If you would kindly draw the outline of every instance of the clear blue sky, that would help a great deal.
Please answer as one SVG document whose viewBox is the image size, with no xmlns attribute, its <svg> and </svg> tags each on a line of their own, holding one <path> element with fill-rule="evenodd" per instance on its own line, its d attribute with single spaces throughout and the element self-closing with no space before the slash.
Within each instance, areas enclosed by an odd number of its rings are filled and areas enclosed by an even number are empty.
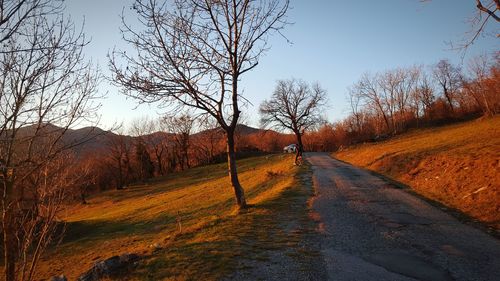
<svg viewBox="0 0 500 281">
<path fill-rule="evenodd" d="M 401 66 L 409 66 L 415 64 L 432 64 L 443 58 L 448 58 L 454 63 L 461 64 L 461 53 L 451 50 L 447 42 L 459 42 L 471 28 L 468 20 L 476 14 L 474 0 L 438 0 L 422 3 L 418 0 L 365 0 L 351 1 L 329 0 L 291 0 L 292 8 L 289 12 L 289 21 L 294 23 L 283 32 L 293 44 L 289 44 L 279 36 L 274 36 L 270 41 L 272 48 L 261 58 L 259 66 L 242 78 L 245 96 L 252 104 L 245 110 L 249 125 L 258 126 L 258 107 L 262 100 L 270 96 L 278 79 L 299 78 L 311 82 L 319 82 L 328 92 L 329 106 L 325 116 L 331 121 L 340 120 L 348 114 L 346 99 L 347 88 L 359 79 L 364 72 L 377 72 Z M 121 40 L 119 29 L 121 25 L 119 16 L 124 8 L 129 19 L 134 20 L 129 8 L 133 0 L 66 0 L 67 11 L 78 24 L 85 17 L 85 32 L 92 40 L 86 51 L 88 57 L 99 63 L 104 75 L 109 73 L 106 55 L 112 48 L 126 49 Z M 135 118 L 147 115 L 155 118 L 162 112 L 154 106 L 142 106 L 137 108 L 134 100 L 125 98 L 117 89 L 104 80 L 100 90 L 108 93 L 108 98 L 103 101 L 102 114 L 102 124 L 105 128 L 115 121 L 128 123 Z M 500 39 L 490 36 L 482 36 L 468 49 L 464 61 L 473 56 L 500 50 Z M 500 33 L 497 22 L 491 21 L 486 29 L 488 34 Z"/>
</svg>

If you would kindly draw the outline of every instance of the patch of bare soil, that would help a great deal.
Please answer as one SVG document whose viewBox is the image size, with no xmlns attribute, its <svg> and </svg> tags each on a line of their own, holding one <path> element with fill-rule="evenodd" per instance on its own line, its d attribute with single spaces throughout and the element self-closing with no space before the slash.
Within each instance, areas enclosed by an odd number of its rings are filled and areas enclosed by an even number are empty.
<svg viewBox="0 0 500 281">
<path fill-rule="evenodd" d="M 422 159 L 417 166 L 405 173 L 399 175 L 398 179 L 408 184 L 419 193 L 425 196 L 443 203 L 449 206 L 460 210 L 479 220 L 487 223 L 493 226 L 497 229 L 500 229 L 500 174 L 498 171 L 500 167 L 500 163 L 499 159 L 488 158 L 474 159 L 461 158 L 445 155 L 437 155 Z"/>
</svg>

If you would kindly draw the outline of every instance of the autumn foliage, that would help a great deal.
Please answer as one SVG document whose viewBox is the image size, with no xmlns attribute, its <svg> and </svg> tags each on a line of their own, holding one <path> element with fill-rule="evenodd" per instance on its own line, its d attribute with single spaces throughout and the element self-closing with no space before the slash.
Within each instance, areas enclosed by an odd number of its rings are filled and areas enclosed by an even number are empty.
<svg viewBox="0 0 500 281">
<path fill-rule="evenodd" d="M 363 142 L 376 142 L 407 131 L 412 128 L 429 127 L 447 124 L 479 117 L 497 115 L 500 111 L 500 58 L 498 53 L 491 58 L 482 56 L 471 59 L 464 71 L 458 66 L 453 65 L 447 60 L 442 60 L 435 64 L 428 67 L 418 66 L 391 69 L 384 72 L 372 74 L 365 74 L 350 88 L 348 99 L 351 109 L 351 114 L 341 121 L 324 125 L 316 131 L 307 133 L 305 137 L 305 149 L 311 151 L 334 151 L 346 146 Z"/>
</svg>

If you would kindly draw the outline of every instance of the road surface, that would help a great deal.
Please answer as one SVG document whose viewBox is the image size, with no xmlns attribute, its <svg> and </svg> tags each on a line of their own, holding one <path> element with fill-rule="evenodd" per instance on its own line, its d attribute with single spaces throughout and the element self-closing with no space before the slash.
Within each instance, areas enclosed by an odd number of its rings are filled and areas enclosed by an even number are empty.
<svg viewBox="0 0 500 281">
<path fill-rule="evenodd" d="M 312 204 L 313 211 L 319 215 L 320 247 L 329 280 L 500 280 L 500 241 L 470 226 L 463 224 L 449 214 L 365 171 L 331 158 L 328 154 L 318 153 L 308 153 L 305 158 L 313 165 L 313 182 L 317 194 Z"/>
</svg>

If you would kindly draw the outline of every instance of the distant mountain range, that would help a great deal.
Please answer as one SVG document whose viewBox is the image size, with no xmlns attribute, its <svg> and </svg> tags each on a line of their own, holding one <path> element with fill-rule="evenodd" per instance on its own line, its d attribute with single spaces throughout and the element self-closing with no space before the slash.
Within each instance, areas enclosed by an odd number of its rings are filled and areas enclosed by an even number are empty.
<svg viewBox="0 0 500 281">
<path fill-rule="evenodd" d="M 111 138 L 118 135 L 110 131 L 105 131 L 98 127 L 85 127 L 78 129 L 67 129 L 62 138 L 62 141 L 66 144 L 71 145 L 75 145 L 74 150 L 78 154 L 84 153 L 89 153 L 101 151 L 107 147 L 110 139 Z M 248 136 L 258 134 L 264 134 L 285 135 L 275 131 L 256 128 L 241 124 L 237 126 L 236 133 L 239 136 Z M 42 130 L 46 135 L 51 134 L 58 134 L 64 129 L 50 124 L 45 124 Z M 172 134 L 164 132 L 156 132 L 148 135 L 140 136 L 154 142 L 156 138 L 159 141 L 163 140 L 166 135 Z M 218 128 L 201 131 L 191 135 L 193 139 L 201 138 L 216 131 L 220 131 L 222 135 L 223 133 L 222 129 Z M 36 126 L 28 126 L 20 129 L 19 136 L 29 136 L 35 134 Z M 125 142 L 133 142 L 137 137 L 125 135 Z"/>
</svg>

